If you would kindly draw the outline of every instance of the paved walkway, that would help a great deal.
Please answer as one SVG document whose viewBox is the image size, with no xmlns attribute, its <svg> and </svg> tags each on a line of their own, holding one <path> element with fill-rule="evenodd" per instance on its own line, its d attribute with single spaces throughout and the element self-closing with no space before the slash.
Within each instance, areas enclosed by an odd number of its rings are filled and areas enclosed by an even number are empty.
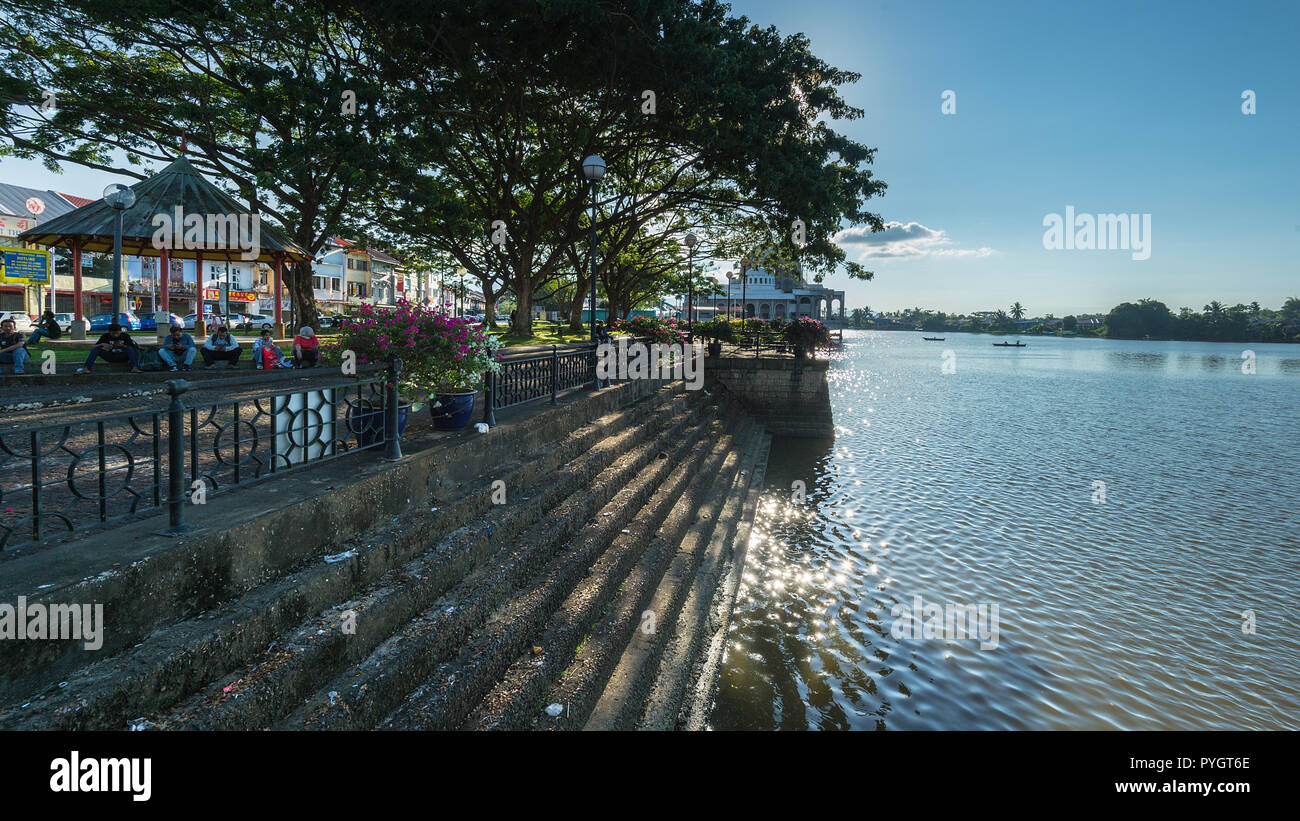
<svg viewBox="0 0 1300 821">
<path fill-rule="evenodd" d="M 166 408 L 166 381 L 184 378 L 192 387 L 186 395 L 206 402 L 250 397 L 277 391 L 289 391 L 319 382 L 331 382 L 346 379 L 337 368 L 288 369 L 266 372 L 245 366 L 232 369 L 219 367 L 208 370 L 200 368 L 186 372 L 161 371 L 132 374 L 128 372 L 100 373 L 78 376 L 66 374 L 0 377 L 0 431 L 143 410 Z"/>
</svg>

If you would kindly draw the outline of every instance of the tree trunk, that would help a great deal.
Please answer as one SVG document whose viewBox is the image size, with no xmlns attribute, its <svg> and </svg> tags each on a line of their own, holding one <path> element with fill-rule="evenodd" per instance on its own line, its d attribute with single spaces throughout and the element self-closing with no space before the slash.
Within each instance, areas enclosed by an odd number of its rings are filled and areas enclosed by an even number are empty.
<svg viewBox="0 0 1300 821">
<path fill-rule="evenodd" d="M 533 295 L 531 278 L 525 276 L 516 276 L 515 281 L 515 290 L 517 303 L 514 317 L 511 328 L 511 334 L 516 336 L 529 337 L 533 335 L 532 324 L 532 315 Z"/>
<path fill-rule="evenodd" d="M 496 296 L 491 289 L 491 284 L 485 281 L 481 281 L 482 291 L 484 298 L 485 327 L 490 329 L 495 327 Z"/>
<path fill-rule="evenodd" d="M 285 284 L 289 293 L 293 312 L 294 322 L 298 327 L 309 326 L 318 330 L 319 324 L 319 317 L 312 287 L 312 270 L 310 261 L 298 261 L 285 272 Z"/>
<path fill-rule="evenodd" d="M 583 332 L 582 310 L 591 284 L 579 273 L 575 293 L 570 305 L 569 328 L 570 333 L 579 334 Z"/>
</svg>

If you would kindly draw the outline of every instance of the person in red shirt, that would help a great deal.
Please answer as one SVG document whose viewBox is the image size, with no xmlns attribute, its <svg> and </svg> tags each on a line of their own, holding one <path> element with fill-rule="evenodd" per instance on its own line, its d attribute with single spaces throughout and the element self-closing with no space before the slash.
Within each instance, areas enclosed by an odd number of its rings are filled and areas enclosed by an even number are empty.
<svg viewBox="0 0 1300 821">
<path fill-rule="evenodd" d="M 293 357 L 294 367 L 301 368 L 315 367 L 318 357 L 318 349 L 319 341 L 310 326 L 303 326 L 293 341 Z"/>
</svg>

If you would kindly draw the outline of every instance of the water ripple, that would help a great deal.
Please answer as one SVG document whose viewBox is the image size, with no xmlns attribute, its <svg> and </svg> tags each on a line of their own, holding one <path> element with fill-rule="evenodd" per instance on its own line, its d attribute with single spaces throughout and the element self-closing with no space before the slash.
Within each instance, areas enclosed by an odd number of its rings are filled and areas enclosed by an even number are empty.
<svg viewBox="0 0 1300 821">
<path fill-rule="evenodd" d="M 1300 523 L 1300 417 L 1295 404 L 1300 381 L 1293 346 L 1255 345 L 1257 373 L 1237 373 L 1240 353 L 1232 345 L 1033 339 L 1024 350 L 993 349 L 987 336 L 951 334 L 941 348 L 955 351 L 956 373 L 943 374 L 941 350 L 908 333 L 850 333 L 828 376 L 837 431 L 835 441 L 790 440 L 773 447 L 766 492 L 753 537 L 712 722 L 719 729 L 1169 729 L 1300 728 Z M 919 595 L 926 604 L 998 605 L 998 646 L 985 650 L 972 638 L 895 638 L 893 607 L 911 606 Z M 807 483 L 803 504 L 791 502 L 791 482 Z M 1254 632 L 1243 631 L 1246 610 L 1254 613 Z"/>
</svg>

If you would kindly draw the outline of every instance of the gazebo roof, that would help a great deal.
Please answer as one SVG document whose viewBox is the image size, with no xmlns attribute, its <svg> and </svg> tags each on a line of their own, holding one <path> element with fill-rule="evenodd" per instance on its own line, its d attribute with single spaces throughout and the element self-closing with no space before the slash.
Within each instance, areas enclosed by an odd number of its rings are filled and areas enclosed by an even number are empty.
<svg viewBox="0 0 1300 821">
<path fill-rule="evenodd" d="M 200 251 L 207 260 L 242 260 L 244 251 L 238 246 L 239 234 L 229 237 L 224 246 L 207 216 L 252 218 L 251 212 L 200 175 L 185 157 L 180 157 L 155 175 L 129 186 L 136 196 L 136 204 L 123 212 L 122 253 L 133 256 L 160 256 L 161 250 L 154 247 L 153 238 L 158 228 L 153 221 L 155 214 L 165 214 L 174 219 L 178 206 L 185 216 L 196 214 L 203 217 L 201 248 L 185 248 L 179 239 L 185 233 L 182 226 L 176 226 L 177 240 L 170 252 L 172 258 L 194 259 Z M 112 253 L 116 212 L 102 198 L 53 219 L 19 235 L 18 240 L 50 247 L 59 246 L 69 247 L 79 241 L 84 252 Z M 270 263 L 280 256 L 287 261 L 309 261 L 313 257 L 278 230 L 261 223 L 259 227 L 259 253 L 255 261 Z"/>
</svg>

